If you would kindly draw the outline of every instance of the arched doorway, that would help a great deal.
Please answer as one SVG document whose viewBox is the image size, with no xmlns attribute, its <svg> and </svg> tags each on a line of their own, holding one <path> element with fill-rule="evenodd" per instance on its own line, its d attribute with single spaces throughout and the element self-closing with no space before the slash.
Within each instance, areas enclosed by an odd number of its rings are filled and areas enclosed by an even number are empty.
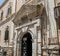
<svg viewBox="0 0 60 56">
<path fill-rule="evenodd" d="M 31 42 L 32 38 L 31 34 L 27 32 L 26 35 L 25 33 L 22 39 L 21 46 L 21 56 L 32 56 L 32 40 Z"/>
</svg>

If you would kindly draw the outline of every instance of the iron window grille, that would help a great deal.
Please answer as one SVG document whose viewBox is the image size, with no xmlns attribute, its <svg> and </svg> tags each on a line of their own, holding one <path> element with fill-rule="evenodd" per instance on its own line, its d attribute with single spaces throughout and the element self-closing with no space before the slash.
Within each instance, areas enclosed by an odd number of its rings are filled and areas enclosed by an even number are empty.
<svg viewBox="0 0 60 56">
<path fill-rule="evenodd" d="M 9 40 L 9 33 L 8 26 L 5 31 L 5 39 L 4 37 L 5 42 Z"/>
</svg>

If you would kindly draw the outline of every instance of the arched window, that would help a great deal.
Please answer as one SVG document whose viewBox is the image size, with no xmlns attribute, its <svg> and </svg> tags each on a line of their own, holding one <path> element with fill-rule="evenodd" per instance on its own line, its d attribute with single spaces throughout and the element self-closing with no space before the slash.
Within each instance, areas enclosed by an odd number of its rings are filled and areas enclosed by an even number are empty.
<svg viewBox="0 0 60 56">
<path fill-rule="evenodd" d="M 4 37 L 5 42 L 9 40 L 9 32 L 8 28 L 9 28 L 8 25 L 5 31 L 5 39 Z"/>
</svg>

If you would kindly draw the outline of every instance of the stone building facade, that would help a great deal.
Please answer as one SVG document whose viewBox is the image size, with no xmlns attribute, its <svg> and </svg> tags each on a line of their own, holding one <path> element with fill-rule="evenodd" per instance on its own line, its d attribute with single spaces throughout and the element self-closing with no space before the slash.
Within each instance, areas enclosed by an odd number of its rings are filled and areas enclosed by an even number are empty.
<svg viewBox="0 0 60 56">
<path fill-rule="evenodd" d="M 57 26 L 57 32 L 59 33 L 57 33 L 59 44 L 58 42 L 59 48 L 59 54 L 60 52 L 60 1 L 58 0 L 57 1 L 55 0 L 55 9 L 54 7 L 55 18 Z"/>
<path fill-rule="evenodd" d="M 58 37 L 60 38 L 60 24 L 59 24 L 60 22 L 59 17 L 60 19 L 60 1 L 58 0 L 56 1 L 55 2 L 55 9 L 54 7 L 55 14 L 55 18 L 57 23 L 57 27 L 58 29 L 57 28 L 58 32 Z M 59 40 L 60 43 L 60 39 Z"/>
<path fill-rule="evenodd" d="M 59 5 L 59 0 L 55 1 L 57 0 L 5 0 L 5 1 L 0 7 L 0 45 L 3 51 L 4 51 L 4 55 L 7 53 L 8 56 L 10 55 L 11 56 L 50 56 L 48 55 L 53 56 L 51 55 L 56 56 L 59 54 L 59 38 L 58 38 L 60 34 L 57 33 L 59 32 L 58 29 L 59 26 L 57 27 L 58 24 L 56 20 L 55 13 L 55 7 Z"/>
<path fill-rule="evenodd" d="M 55 0 L 16 0 L 16 14 L 14 19 L 13 22 L 15 26 L 15 30 L 14 35 L 15 33 L 14 44 L 14 56 L 27 56 L 25 55 L 32 56 L 50 56 L 48 55 L 58 56 L 55 54 L 58 54 L 58 51 L 55 50 L 58 50 L 54 48 L 59 48 L 58 42 L 57 31 L 57 26 L 54 14 Z M 32 51 L 30 53 L 30 55 L 28 51 Z"/>
<path fill-rule="evenodd" d="M 0 53 L 2 49 L 3 51 L 2 50 L 3 55 L 5 55 L 12 56 L 13 54 L 13 33 L 14 25 L 12 21 L 13 17 L 14 19 L 15 11 L 15 0 L 5 0 L 1 6 L 0 7 L 0 47 L 1 45 Z"/>
</svg>

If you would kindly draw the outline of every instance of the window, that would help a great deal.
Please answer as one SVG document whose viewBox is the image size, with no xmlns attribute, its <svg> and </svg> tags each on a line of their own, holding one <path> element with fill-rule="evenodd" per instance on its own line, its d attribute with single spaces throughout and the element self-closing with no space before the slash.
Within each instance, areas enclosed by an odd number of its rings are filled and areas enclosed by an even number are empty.
<svg viewBox="0 0 60 56">
<path fill-rule="evenodd" d="M 0 20 L 4 19 L 3 18 L 3 11 L 1 11 L 0 14 Z"/>
<path fill-rule="evenodd" d="M 59 18 L 60 16 L 60 6 L 58 6 L 54 8 L 54 10 L 55 18 Z"/>
<path fill-rule="evenodd" d="M 60 6 L 58 6 L 54 8 L 54 13 L 57 24 L 57 25 L 60 30 Z"/>
<path fill-rule="evenodd" d="M 8 28 L 9 28 L 8 25 L 5 31 L 5 39 L 4 37 L 5 42 L 9 40 L 9 32 Z"/>
<path fill-rule="evenodd" d="M 11 3 L 9 3 L 7 11 L 7 15 L 5 16 L 11 15 L 12 11 L 12 7 Z"/>
<path fill-rule="evenodd" d="M 7 10 L 7 16 L 11 14 L 12 12 L 12 7 L 10 6 Z"/>
</svg>

